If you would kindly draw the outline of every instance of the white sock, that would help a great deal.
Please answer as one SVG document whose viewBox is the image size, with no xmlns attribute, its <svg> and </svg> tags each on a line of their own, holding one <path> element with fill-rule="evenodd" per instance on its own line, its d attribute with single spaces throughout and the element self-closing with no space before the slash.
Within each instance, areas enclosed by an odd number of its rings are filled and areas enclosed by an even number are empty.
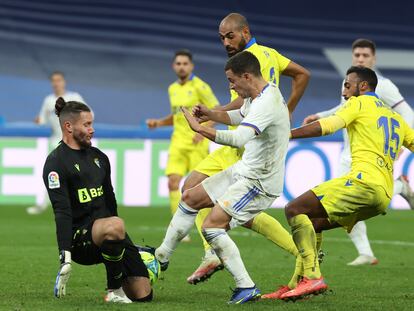
<svg viewBox="0 0 414 311">
<path fill-rule="evenodd" d="M 167 230 L 165 237 L 161 245 L 156 250 L 156 258 L 162 262 L 166 262 L 172 254 L 178 245 L 181 240 L 187 235 L 193 226 L 197 215 L 198 211 L 190 207 L 182 201 L 180 201 L 179 206 L 172 219 Z"/>
<path fill-rule="evenodd" d="M 369 256 L 374 257 L 373 251 L 372 250 L 368 239 L 366 225 L 364 221 L 360 221 L 355 224 L 355 225 L 352 230 L 349 234 L 349 236 L 353 242 L 360 256 L 361 255 L 365 255 Z"/>
<path fill-rule="evenodd" d="M 397 195 L 402 193 L 403 189 L 403 183 L 399 180 L 398 179 L 394 180 L 394 182 L 393 195 Z"/>
<path fill-rule="evenodd" d="M 232 275 L 236 283 L 236 288 L 249 288 L 255 285 L 248 273 L 244 265 L 242 260 L 238 249 L 236 245 L 228 235 L 224 229 L 212 228 L 202 230 L 205 238 L 215 251 L 217 255 L 221 260 L 226 268 Z"/>
</svg>

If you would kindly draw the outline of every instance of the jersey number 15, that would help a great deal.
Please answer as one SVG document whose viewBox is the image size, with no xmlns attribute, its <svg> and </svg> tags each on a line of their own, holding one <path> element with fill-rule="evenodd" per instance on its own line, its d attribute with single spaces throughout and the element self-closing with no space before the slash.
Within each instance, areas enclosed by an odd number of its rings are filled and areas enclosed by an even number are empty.
<svg viewBox="0 0 414 311">
<path fill-rule="evenodd" d="M 384 155 L 388 155 L 388 151 L 390 155 L 390 157 L 394 160 L 395 160 L 398 150 L 400 142 L 400 138 L 398 133 L 396 133 L 396 129 L 401 127 L 399 123 L 396 119 L 383 116 L 382 116 L 378 119 L 377 123 L 377 127 L 378 129 L 382 127 L 383 128 L 384 138 Z M 395 148 L 391 147 L 390 145 L 390 141 L 394 141 L 395 143 Z"/>
</svg>

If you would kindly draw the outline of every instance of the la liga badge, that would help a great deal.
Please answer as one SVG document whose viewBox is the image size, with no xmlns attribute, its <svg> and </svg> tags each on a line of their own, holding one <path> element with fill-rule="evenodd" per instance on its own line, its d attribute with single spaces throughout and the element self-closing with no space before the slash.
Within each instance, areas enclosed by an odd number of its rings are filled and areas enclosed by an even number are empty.
<svg viewBox="0 0 414 311">
<path fill-rule="evenodd" d="M 58 173 L 54 171 L 51 171 L 48 175 L 48 185 L 49 189 L 53 189 L 60 188 L 60 182 Z"/>
</svg>

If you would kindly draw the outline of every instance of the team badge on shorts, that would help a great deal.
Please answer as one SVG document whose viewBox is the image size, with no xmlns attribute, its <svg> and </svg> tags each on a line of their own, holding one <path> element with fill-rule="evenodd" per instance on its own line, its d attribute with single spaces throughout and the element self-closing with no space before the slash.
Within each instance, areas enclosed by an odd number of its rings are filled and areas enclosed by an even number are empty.
<svg viewBox="0 0 414 311">
<path fill-rule="evenodd" d="M 51 171 L 48 175 L 48 185 L 49 189 L 53 189 L 60 188 L 60 184 L 59 177 L 58 173 L 54 171 Z"/>
</svg>

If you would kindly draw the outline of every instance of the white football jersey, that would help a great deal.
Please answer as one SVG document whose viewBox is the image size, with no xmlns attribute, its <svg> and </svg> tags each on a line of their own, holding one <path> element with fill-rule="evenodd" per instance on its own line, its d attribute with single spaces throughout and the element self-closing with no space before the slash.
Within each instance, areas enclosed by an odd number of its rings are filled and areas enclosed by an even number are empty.
<svg viewBox="0 0 414 311">
<path fill-rule="evenodd" d="M 46 96 L 43 102 L 39 115 L 39 123 L 42 124 L 49 125 L 52 130 L 51 140 L 61 140 L 61 131 L 60 127 L 59 120 L 55 113 L 55 107 L 56 101 L 58 97 L 53 93 L 47 96 Z M 76 101 L 81 102 L 86 104 L 83 99 L 81 95 L 75 92 L 71 92 L 67 91 L 62 97 L 63 97 L 65 101 Z"/>
<path fill-rule="evenodd" d="M 245 177 L 259 180 L 263 190 L 272 195 L 280 195 L 283 190 L 285 163 L 290 133 L 290 123 L 288 110 L 282 95 L 275 84 L 268 84 L 258 96 L 254 99 L 249 98 L 244 100 L 244 104 L 240 109 L 243 119 L 239 125 L 252 127 L 256 131 L 256 136 L 245 144 L 245 149 L 241 160 L 234 165 L 234 171 Z"/>
</svg>

